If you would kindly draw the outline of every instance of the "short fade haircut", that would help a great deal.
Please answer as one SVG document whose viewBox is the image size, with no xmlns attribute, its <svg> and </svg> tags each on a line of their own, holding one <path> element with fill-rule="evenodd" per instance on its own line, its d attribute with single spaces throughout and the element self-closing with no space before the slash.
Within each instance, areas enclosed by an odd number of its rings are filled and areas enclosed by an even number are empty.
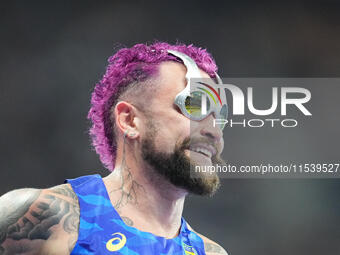
<svg viewBox="0 0 340 255">
<path fill-rule="evenodd" d="M 91 99 L 91 107 L 88 114 L 88 118 L 92 123 L 89 132 L 92 142 L 92 144 L 102 163 L 108 170 L 113 171 L 117 147 L 115 133 L 115 119 L 110 117 L 112 112 L 120 97 L 128 92 L 130 88 L 135 86 L 153 77 L 157 74 L 159 64 L 166 61 L 174 61 L 182 63 L 179 59 L 172 55 L 168 54 L 167 50 L 175 50 L 184 53 L 193 59 L 201 70 L 205 71 L 210 77 L 215 78 L 215 72 L 217 72 L 217 67 L 215 62 L 211 55 L 204 49 L 196 47 L 192 44 L 188 45 L 178 43 L 171 45 L 165 42 L 156 42 L 150 45 L 144 44 L 137 44 L 130 48 L 123 48 L 117 51 L 113 56 L 109 57 L 106 71 L 102 78 L 95 86 Z"/>
</svg>

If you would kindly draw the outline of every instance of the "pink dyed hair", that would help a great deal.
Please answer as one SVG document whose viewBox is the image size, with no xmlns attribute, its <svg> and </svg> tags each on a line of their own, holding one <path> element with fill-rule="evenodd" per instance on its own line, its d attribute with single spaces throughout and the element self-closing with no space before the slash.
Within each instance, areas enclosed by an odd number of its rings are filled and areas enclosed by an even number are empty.
<svg viewBox="0 0 340 255">
<path fill-rule="evenodd" d="M 92 94 L 91 101 L 91 107 L 88 114 L 88 118 L 92 123 L 89 132 L 92 140 L 92 144 L 100 158 L 104 166 L 111 171 L 114 169 L 114 163 L 117 147 L 113 129 L 114 123 L 110 120 L 111 108 L 116 105 L 118 97 L 126 91 L 131 83 L 140 82 L 144 81 L 152 76 L 157 70 L 158 65 L 162 62 L 167 61 L 173 61 L 182 62 L 175 57 L 167 53 L 167 49 L 175 50 L 184 53 L 193 59 L 197 63 L 198 67 L 214 78 L 217 71 L 217 67 L 213 58 L 205 49 L 199 48 L 192 45 L 187 45 L 178 43 L 173 45 L 163 42 L 157 42 L 150 45 L 144 44 L 137 44 L 130 48 L 122 48 L 114 55 L 108 59 L 108 65 L 105 73 L 103 77 L 96 85 Z"/>
</svg>

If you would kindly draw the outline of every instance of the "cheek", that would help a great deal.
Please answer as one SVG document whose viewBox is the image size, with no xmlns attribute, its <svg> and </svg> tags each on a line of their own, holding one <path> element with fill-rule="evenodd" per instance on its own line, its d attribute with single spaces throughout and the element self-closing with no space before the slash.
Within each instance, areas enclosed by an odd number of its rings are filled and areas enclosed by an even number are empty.
<svg viewBox="0 0 340 255">
<path fill-rule="evenodd" d="M 201 127 L 200 122 L 196 121 L 189 120 L 189 132 L 188 136 L 199 136 L 199 134 Z"/>
<path fill-rule="evenodd" d="M 178 141 L 182 142 L 185 138 L 189 137 L 191 132 L 191 122 L 189 119 L 182 115 L 176 114 L 178 115 L 170 116 L 167 120 L 163 120 L 161 125 L 159 126 L 160 130 L 159 128 L 158 132 L 161 144 L 160 145 L 167 148 L 167 151 L 172 151 Z M 160 126 L 162 126 L 162 128 L 161 129 Z"/>
<path fill-rule="evenodd" d="M 186 117 L 185 119 L 178 120 L 173 120 L 173 121 L 166 124 L 167 125 L 169 134 L 175 138 L 175 140 L 182 140 L 187 137 L 190 136 L 191 130 L 190 119 L 189 121 Z"/>
<path fill-rule="evenodd" d="M 166 111 L 160 111 L 159 113 L 160 119 L 158 119 L 162 122 L 162 126 L 163 126 L 170 132 L 174 133 L 178 132 L 179 134 L 184 133 L 188 134 L 190 132 L 191 122 L 190 120 L 181 113 L 175 109 L 169 107 Z"/>
</svg>

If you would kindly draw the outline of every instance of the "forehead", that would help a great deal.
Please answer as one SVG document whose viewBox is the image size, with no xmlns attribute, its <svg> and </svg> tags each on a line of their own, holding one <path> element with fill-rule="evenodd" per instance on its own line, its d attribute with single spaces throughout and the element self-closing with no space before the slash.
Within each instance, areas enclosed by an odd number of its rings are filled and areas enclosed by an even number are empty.
<svg viewBox="0 0 340 255">
<path fill-rule="evenodd" d="M 166 62 L 162 62 L 159 67 L 158 82 L 158 89 L 157 98 L 166 100 L 164 99 L 174 100 L 175 96 L 180 92 L 186 87 L 187 82 L 185 77 L 187 70 L 184 64 L 179 63 L 170 61 Z M 205 71 L 200 70 L 201 76 L 204 78 L 211 78 Z"/>
</svg>

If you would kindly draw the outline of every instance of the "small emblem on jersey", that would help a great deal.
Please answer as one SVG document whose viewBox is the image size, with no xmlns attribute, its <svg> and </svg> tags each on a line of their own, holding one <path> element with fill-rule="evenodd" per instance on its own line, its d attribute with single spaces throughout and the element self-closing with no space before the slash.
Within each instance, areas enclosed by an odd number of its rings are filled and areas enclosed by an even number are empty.
<svg viewBox="0 0 340 255">
<path fill-rule="evenodd" d="M 111 235 L 115 236 L 107 242 L 106 245 L 107 250 L 112 251 L 112 252 L 117 251 L 123 248 L 126 243 L 126 236 L 123 234 L 118 232 Z"/>
<path fill-rule="evenodd" d="M 188 245 L 184 243 L 182 243 L 182 245 L 184 249 L 185 255 L 197 255 L 197 253 L 195 249 L 196 248 L 192 248 L 194 247 Z"/>
</svg>

